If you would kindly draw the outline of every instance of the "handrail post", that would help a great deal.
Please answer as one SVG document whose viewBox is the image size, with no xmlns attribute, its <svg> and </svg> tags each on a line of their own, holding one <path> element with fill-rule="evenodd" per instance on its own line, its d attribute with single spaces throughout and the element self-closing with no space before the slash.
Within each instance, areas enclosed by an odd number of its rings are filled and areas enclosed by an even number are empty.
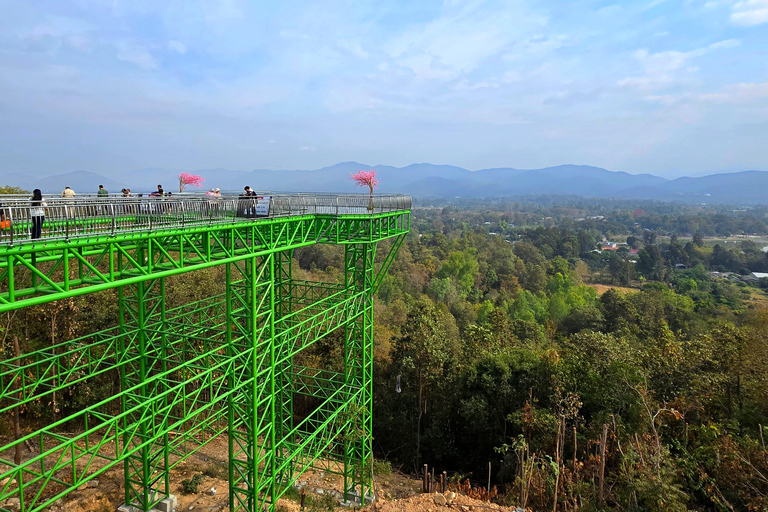
<svg viewBox="0 0 768 512">
<path fill-rule="evenodd" d="M 185 202 L 182 200 L 180 201 L 181 207 L 182 223 L 182 227 L 185 227 L 185 216 L 186 218 Z"/>
<path fill-rule="evenodd" d="M 65 236 L 66 240 L 69 240 L 69 208 L 67 204 L 64 204 L 65 224 Z"/>
<path fill-rule="evenodd" d="M 9 206 L 8 211 L 8 217 L 10 224 L 10 244 L 13 245 L 14 239 L 14 230 L 15 222 L 13 216 L 13 212 L 14 208 L 13 206 Z"/>
<path fill-rule="evenodd" d="M 112 219 L 112 236 L 115 236 L 116 232 L 116 221 L 115 206 L 114 202 L 110 202 L 110 207 Z"/>
</svg>

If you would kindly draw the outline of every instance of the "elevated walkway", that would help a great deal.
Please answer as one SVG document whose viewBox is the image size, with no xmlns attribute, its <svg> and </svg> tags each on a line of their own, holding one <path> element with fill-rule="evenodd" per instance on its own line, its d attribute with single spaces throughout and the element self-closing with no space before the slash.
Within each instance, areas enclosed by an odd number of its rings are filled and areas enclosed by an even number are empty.
<svg viewBox="0 0 768 512">
<path fill-rule="evenodd" d="M 280 194 L 256 197 L 183 195 L 162 197 L 81 197 L 70 199 L 46 196 L 45 218 L 40 239 L 32 239 L 32 205 L 28 196 L 0 196 L 0 246 L 52 240 L 64 240 L 95 235 L 117 236 L 139 232 L 217 225 L 229 225 L 258 219 L 313 215 L 335 216 L 346 215 L 368 216 L 411 209 L 411 197 L 402 195 L 373 195 Z"/>
</svg>

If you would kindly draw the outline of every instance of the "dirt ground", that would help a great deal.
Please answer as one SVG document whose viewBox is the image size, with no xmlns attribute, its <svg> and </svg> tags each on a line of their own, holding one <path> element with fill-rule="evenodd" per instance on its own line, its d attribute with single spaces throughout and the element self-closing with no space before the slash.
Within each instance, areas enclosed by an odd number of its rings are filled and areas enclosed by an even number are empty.
<svg viewBox="0 0 768 512">
<path fill-rule="evenodd" d="M 432 494 L 421 494 L 421 481 L 397 472 L 388 475 L 375 477 L 374 482 L 378 501 L 364 508 L 341 506 L 343 479 L 338 475 L 318 470 L 305 472 L 297 481 L 295 488 L 278 501 L 278 510 L 285 512 L 300 512 L 299 502 L 302 488 L 307 497 L 308 510 L 326 510 L 335 505 L 337 510 L 356 510 L 370 512 L 436 512 L 454 510 L 465 512 L 469 510 L 480 512 L 488 510 L 515 510 L 478 501 L 465 496 L 458 495 L 453 502 L 440 505 L 441 499 Z M 170 472 L 170 492 L 176 495 L 178 501 L 177 512 L 226 512 L 229 508 L 228 463 L 228 442 L 226 436 L 220 436 L 174 467 Z M 114 512 L 124 501 L 123 464 L 100 475 L 99 479 L 85 484 L 57 502 L 47 512 Z M 202 475 L 198 493 L 183 494 L 182 482 L 198 474 Z"/>
<path fill-rule="evenodd" d="M 597 291 L 598 295 L 601 295 L 607 291 L 611 289 L 615 289 L 621 291 L 625 293 L 632 292 L 637 292 L 638 290 L 634 288 L 624 287 L 611 285 L 597 284 L 588 284 L 586 285 L 593 288 Z"/>
<path fill-rule="evenodd" d="M 435 493 L 430 494 L 421 494 L 408 498 L 393 500 L 388 500 L 384 499 L 366 507 L 363 511 L 370 512 L 446 512 L 451 510 L 465 512 L 472 511 L 476 512 L 493 511 L 514 511 L 514 508 L 504 507 L 495 504 L 479 501 L 462 495 L 458 495 L 453 499 L 452 503 L 446 503 L 441 499 L 436 499 Z"/>
</svg>

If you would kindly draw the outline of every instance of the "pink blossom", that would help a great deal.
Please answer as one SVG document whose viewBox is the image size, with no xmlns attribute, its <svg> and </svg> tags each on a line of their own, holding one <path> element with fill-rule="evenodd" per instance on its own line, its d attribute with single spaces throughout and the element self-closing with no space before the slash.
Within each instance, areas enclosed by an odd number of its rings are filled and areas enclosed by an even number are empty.
<svg viewBox="0 0 768 512">
<path fill-rule="evenodd" d="M 204 178 L 198 175 L 194 175 L 190 173 L 186 172 L 182 172 L 177 176 L 179 180 L 179 192 L 183 192 L 184 188 L 189 185 L 192 185 L 197 187 L 201 187 L 203 182 L 204 182 Z"/>
<path fill-rule="evenodd" d="M 351 176 L 351 178 L 357 186 L 365 187 L 369 187 L 370 193 L 373 196 L 373 190 L 380 182 L 376 177 L 376 170 L 364 171 L 366 170 L 361 170 Z"/>
</svg>

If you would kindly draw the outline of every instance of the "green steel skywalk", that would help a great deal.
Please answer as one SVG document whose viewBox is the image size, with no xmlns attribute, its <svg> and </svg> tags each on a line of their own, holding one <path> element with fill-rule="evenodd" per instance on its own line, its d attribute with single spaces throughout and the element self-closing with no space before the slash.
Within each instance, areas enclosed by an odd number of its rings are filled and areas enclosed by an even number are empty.
<svg viewBox="0 0 768 512">
<path fill-rule="evenodd" d="M 120 390 L 109 398 L 0 447 L 0 504 L 17 497 L 22 512 L 42 510 L 61 497 L 119 464 L 125 472 L 125 503 L 142 510 L 168 507 L 169 484 L 168 471 L 218 434 L 229 434 L 230 510 L 273 510 L 277 499 L 307 468 L 314 467 L 343 474 L 345 499 L 351 502 L 370 499 L 372 402 L 373 298 L 410 225 L 410 198 L 403 196 L 339 196 L 289 195 L 271 197 L 267 216 L 257 216 L 255 207 L 240 198 L 49 200 L 41 239 L 30 240 L 29 202 L 24 199 L 4 198 L 0 211 L 10 226 L 0 232 L 0 313 L 115 287 L 119 295 L 120 323 L 113 328 L 0 362 L 0 412 L 11 412 L 104 374 L 119 374 Z M 292 278 L 292 250 L 316 243 L 344 244 L 345 253 L 344 283 L 301 282 Z M 165 277 L 222 265 L 226 276 L 226 293 L 168 311 L 165 306 Z M 294 365 L 301 352 L 336 329 L 343 329 L 343 372 Z M 312 411 L 299 413 L 293 407 L 296 397 L 311 397 Z M 37 450 L 14 461 L 15 446 L 33 443 Z M 77 435 L 63 435 L 63 425 L 79 425 Z M 377 242 L 390 238 L 385 252 L 376 256 Z"/>
</svg>

